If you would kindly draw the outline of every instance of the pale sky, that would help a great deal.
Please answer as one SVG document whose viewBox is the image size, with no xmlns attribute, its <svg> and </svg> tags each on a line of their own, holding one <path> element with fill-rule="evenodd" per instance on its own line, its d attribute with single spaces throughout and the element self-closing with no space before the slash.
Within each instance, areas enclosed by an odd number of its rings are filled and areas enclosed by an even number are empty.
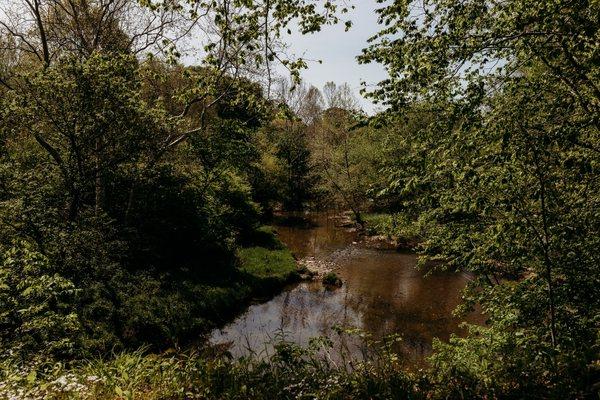
<svg viewBox="0 0 600 400">
<path fill-rule="evenodd" d="M 356 58 L 367 45 L 367 40 L 381 29 L 377 22 L 377 16 L 374 10 L 382 6 L 374 0 L 348 0 L 348 5 L 354 5 L 355 9 L 344 15 L 340 24 L 333 26 L 324 26 L 320 32 L 308 35 L 303 35 L 293 31 L 291 35 L 283 34 L 282 38 L 290 47 L 285 51 L 290 59 L 300 57 L 310 60 L 322 60 L 322 64 L 315 62 L 309 62 L 309 68 L 302 71 L 301 77 L 306 85 L 313 85 L 322 89 L 326 82 L 332 81 L 338 84 L 348 83 L 359 100 L 364 111 L 371 114 L 376 110 L 375 106 L 360 95 L 361 82 L 365 82 L 369 85 L 374 85 L 387 77 L 385 70 L 378 64 L 359 65 Z M 202 50 L 192 46 L 189 53 L 184 53 L 183 64 L 194 64 L 202 54 Z M 290 77 L 288 72 L 283 66 L 279 65 L 275 67 L 276 73 L 283 77 Z M 349 31 L 345 33 L 343 22 L 348 19 L 352 21 L 353 25 Z"/>
<path fill-rule="evenodd" d="M 315 86 L 321 89 L 327 81 L 333 81 L 338 84 L 346 82 L 353 88 L 357 96 L 361 101 L 364 110 L 368 113 L 374 112 L 374 106 L 367 100 L 359 96 L 360 84 L 362 80 L 369 84 L 375 84 L 387 77 L 383 68 L 378 64 L 359 65 L 355 59 L 367 45 L 367 39 L 379 31 L 381 27 L 377 23 L 377 17 L 374 10 L 379 7 L 375 0 L 354 0 L 355 10 L 351 11 L 348 17 L 353 23 L 353 27 L 345 33 L 343 24 L 324 27 L 321 32 L 311 35 L 291 34 L 289 41 L 290 47 L 289 52 L 299 57 L 315 60 L 323 60 L 322 65 L 315 62 L 309 63 L 309 69 L 302 72 L 302 78 L 306 84 Z"/>
</svg>

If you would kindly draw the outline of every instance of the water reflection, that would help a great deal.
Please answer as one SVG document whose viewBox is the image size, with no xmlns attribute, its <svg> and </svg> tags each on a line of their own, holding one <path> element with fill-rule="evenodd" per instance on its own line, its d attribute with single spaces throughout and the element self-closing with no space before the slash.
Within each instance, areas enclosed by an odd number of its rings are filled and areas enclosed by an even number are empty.
<svg viewBox="0 0 600 400">
<path fill-rule="evenodd" d="M 462 274 L 435 273 L 424 278 L 424 272 L 416 269 L 416 256 L 412 254 L 378 250 L 369 248 L 359 241 L 355 233 L 339 227 L 335 216 L 324 214 L 310 215 L 314 226 L 301 228 L 284 226 L 276 227 L 280 237 L 292 250 L 298 258 L 311 257 L 334 263 L 345 285 L 339 290 L 327 291 L 317 282 L 302 283 L 285 291 L 268 302 L 251 306 L 246 312 L 221 330 L 216 330 L 210 339 L 214 343 L 230 342 L 233 356 L 246 355 L 251 348 L 256 352 L 268 352 L 271 347 L 267 343 L 277 335 L 285 334 L 286 338 L 300 344 L 307 344 L 310 338 L 321 335 L 329 335 L 337 345 L 353 346 L 358 353 L 359 343 L 341 343 L 344 339 L 331 330 L 334 325 L 352 326 L 360 328 L 372 334 L 374 338 L 380 338 L 391 333 L 399 333 L 403 339 L 399 349 L 410 365 L 419 365 L 430 352 L 433 337 L 447 339 L 452 332 L 458 332 L 459 321 L 450 315 L 460 300 L 460 292 L 469 277 Z M 475 315 L 468 319 L 472 322 L 480 322 L 481 318 Z"/>
</svg>

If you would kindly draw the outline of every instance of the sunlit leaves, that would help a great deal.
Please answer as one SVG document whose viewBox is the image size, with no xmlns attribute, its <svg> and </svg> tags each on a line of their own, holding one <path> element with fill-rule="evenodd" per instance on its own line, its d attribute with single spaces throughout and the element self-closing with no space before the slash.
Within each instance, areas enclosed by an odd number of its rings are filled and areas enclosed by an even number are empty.
<svg viewBox="0 0 600 400">
<path fill-rule="evenodd" d="M 382 196 L 394 196 L 423 228 L 422 252 L 454 269 L 470 271 L 474 277 L 465 296 L 468 308 L 479 302 L 490 319 L 489 330 L 474 330 L 471 339 L 452 340 L 451 346 L 441 346 L 439 373 L 451 387 L 454 377 L 446 369 L 457 367 L 465 385 L 496 394 L 527 392 L 527 386 L 533 383 L 566 397 L 574 395 L 562 389 L 584 390 L 588 363 L 598 355 L 595 346 L 599 310 L 597 249 L 600 225 L 597 213 L 600 189 L 595 166 L 599 161 L 600 137 L 598 121 L 600 95 L 597 85 L 599 71 L 597 59 L 598 3 L 561 1 L 512 1 L 496 2 L 435 0 L 431 1 L 403 1 L 386 4 L 379 12 L 384 27 L 364 53 L 360 60 L 381 62 L 391 75 L 370 95 L 390 106 L 386 112 L 390 123 L 401 123 L 417 109 L 433 120 L 410 134 L 398 136 L 398 148 L 411 148 L 406 157 L 388 168 L 390 183 Z M 501 363 L 491 365 L 494 357 L 506 357 L 506 366 L 515 363 L 530 380 L 513 379 Z M 518 341 L 544 354 L 512 351 Z M 548 358 L 561 365 L 558 369 L 547 369 Z M 479 355 L 481 363 L 466 354 L 471 351 Z M 475 335 L 488 337 L 487 345 Z M 584 298 L 579 293 L 594 293 Z"/>
</svg>

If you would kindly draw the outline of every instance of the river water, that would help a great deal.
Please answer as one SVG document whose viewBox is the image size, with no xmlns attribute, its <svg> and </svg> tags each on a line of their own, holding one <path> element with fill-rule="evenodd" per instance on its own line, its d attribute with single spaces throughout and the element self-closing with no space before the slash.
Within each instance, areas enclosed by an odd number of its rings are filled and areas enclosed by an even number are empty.
<svg viewBox="0 0 600 400">
<path fill-rule="evenodd" d="M 331 265 L 343 281 L 343 286 L 335 290 L 326 290 L 320 282 L 305 282 L 289 287 L 267 302 L 250 306 L 246 312 L 224 327 L 213 332 L 209 340 L 215 344 L 226 344 L 234 357 L 252 354 L 265 355 L 272 352 L 272 343 L 281 337 L 305 346 L 312 337 L 325 336 L 332 338 L 335 346 L 355 354 L 364 354 L 363 340 L 350 339 L 333 331 L 334 326 L 355 327 L 369 334 L 376 340 L 391 334 L 399 334 L 403 340 L 395 347 L 409 366 L 420 366 L 430 351 L 433 337 L 447 340 L 451 333 L 461 333 L 460 321 L 452 316 L 452 311 L 460 303 L 460 292 L 469 278 L 463 273 L 436 272 L 425 276 L 425 272 L 416 268 L 415 254 L 377 249 L 360 239 L 356 233 L 340 226 L 339 215 L 320 213 L 305 215 L 310 224 L 303 226 L 276 226 L 277 233 L 298 259 L 311 259 Z M 482 319 L 477 313 L 467 318 L 469 322 L 480 323 Z"/>
</svg>

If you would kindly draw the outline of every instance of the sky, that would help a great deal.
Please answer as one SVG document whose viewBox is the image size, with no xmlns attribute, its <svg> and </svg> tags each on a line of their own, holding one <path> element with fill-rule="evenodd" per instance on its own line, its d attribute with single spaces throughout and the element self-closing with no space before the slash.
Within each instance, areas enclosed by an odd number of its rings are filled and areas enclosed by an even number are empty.
<svg viewBox="0 0 600 400">
<path fill-rule="evenodd" d="M 332 81 L 338 84 L 348 83 L 353 90 L 364 111 L 373 115 L 378 108 L 360 95 L 361 82 L 365 81 L 369 85 L 374 85 L 387 77 L 385 70 L 381 65 L 375 63 L 363 65 L 359 65 L 356 58 L 367 45 L 367 40 L 381 29 L 377 22 L 376 8 L 381 7 L 375 0 L 347 0 L 348 4 L 354 5 L 355 9 L 344 15 L 340 24 L 323 26 L 320 32 L 305 35 L 292 31 L 292 35 L 283 34 L 283 39 L 289 46 L 285 52 L 289 59 L 301 57 L 310 60 L 308 69 L 302 71 L 301 77 L 305 84 L 317 86 L 320 90 L 328 82 Z M 183 61 L 187 64 L 193 64 L 198 62 L 198 53 L 193 51 L 185 55 Z M 283 77 L 289 77 L 289 73 L 282 65 L 278 65 L 275 70 L 277 74 Z M 350 30 L 345 32 L 343 21 L 351 19 L 353 24 Z M 192 45 L 191 49 L 203 54 L 203 51 Z M 321 60 L 322 64 L 315 61 Z"/>
<path fill-rule="evenodd" d="M 298 57 L 305 57 L 312 60 L 323 60 L 322 64 L 310 61 L 308 70 L 303 71 L 302 78 L 306 84 L 315 86 L 321 89 L 327 81 L 333 81 L 338 84 L 346 83 L 350 85 L 361 102 L 364 111 L 371 114 L 376 110 L 376 106 L 359 95 L 361 81 L 373 85 L 386 78 L 386 73 L 382 66 L 375 64 L 359 65 L 356 58 L 367 45 L 367 39 L 379 31 L 381 27 L 377 23 L 377 17 L 375 11 L 377 4 L 375 0 L 354 0 L 355 9 L 349 13 L 348 18 L 352 20 L 353 26 L 348 32 L 344 32 L 343 23 L 336 26 L 326 26 L 318 33 L 310 35 L 292 34 L 288 42 L 290 46 L 287 52 Z M 282 69 L 281 74 L 286 74 Z"/>
</svg>

